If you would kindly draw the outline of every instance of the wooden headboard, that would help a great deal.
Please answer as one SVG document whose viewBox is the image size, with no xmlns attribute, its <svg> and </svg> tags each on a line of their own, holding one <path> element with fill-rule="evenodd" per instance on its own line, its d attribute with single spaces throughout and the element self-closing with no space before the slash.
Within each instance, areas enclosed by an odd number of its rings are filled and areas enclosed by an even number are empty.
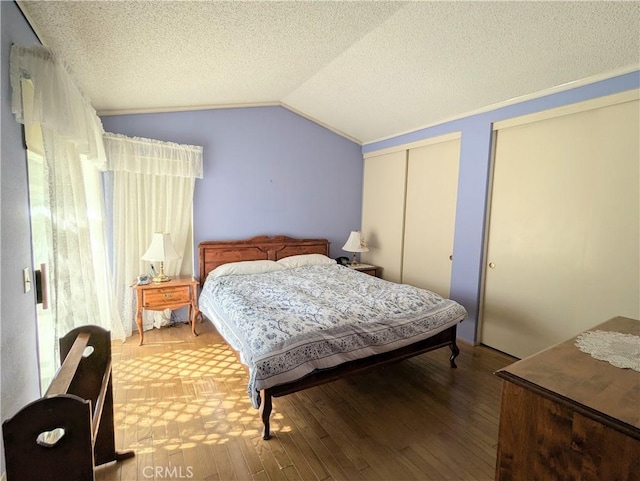
<svg viewBox="0 0 640 481">
<path fill-rule="evenodd" d="M 254 260 L 277 260 L 294 255 L 317 253 L 329 256 L 329 241 L 325 239 L 297 239 L 285 236 L 257 236 L 245 240 L 227 241 L 204 241 L 199 244 L 199 277 L 201 286 L 203 285 L 209 272 L 220 265 L 231 262 Z"/>
</svg>

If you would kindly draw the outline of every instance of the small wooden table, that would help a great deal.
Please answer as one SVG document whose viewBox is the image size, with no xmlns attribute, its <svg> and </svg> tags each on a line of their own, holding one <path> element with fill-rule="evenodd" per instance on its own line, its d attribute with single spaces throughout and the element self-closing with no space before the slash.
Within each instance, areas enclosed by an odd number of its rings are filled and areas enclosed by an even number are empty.
<svg viewBox="0 0 640 481">
<path fill-rule="evenodd" d="M 579 350 L 574 338 L 499 370 L 496 375 L 504 380 L 503 384 L 496 471 L 496 480 L 562 479 L 567 480 L 615 479 L 626 480 L 637 479 L 640 472 L 640 372 L 616 367 Z M 617 317 L 590 329 L 640 335 L 640 321 L 623 317 Z"/>
<path fill-rule="evenodd" d="M 359 264 L 353 265 L 349 264 L 347 267 L 372 276 L 377 277 L 381 277 L 382 268 L 377 266 L 366 264 Z"/>
<path fill-rule="evenodd" d="M 197 336 L 196 329 L 196 319 L 199 314 L 199 310 L 197 306 L 197 297 L 198 281 L 191 276 L 177 276 L 166 282 L 160 283 L 152 283 L 145 285 L 133 285 L 136 293 L 136 322 L 139 333 L 139 345 L 143 345 L 144 333 L 142 321 L 142 315 L 143 309 L 153 310 L 174 309 L 187 306 L 189 307 L 189 312 L 188 316 L 191 322 L 193 335 Z"/>
</svg>

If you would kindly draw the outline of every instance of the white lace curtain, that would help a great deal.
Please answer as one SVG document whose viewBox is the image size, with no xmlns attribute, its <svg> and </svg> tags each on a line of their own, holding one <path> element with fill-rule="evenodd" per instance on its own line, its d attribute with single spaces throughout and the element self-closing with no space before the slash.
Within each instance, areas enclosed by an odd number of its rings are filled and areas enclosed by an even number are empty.
<svg viewBox="0 0 640 481">
<path fill-rule="evenodd" d="M 49 251 L 49 301 L 57 337 L 80 325 L 93 324 L 112 330 L 112 321 L 121 324 L 113 311 L 104 215 L 104 199 L 100 172 L 106 168 L 106 159 L 102 140 L 103 130 L 101 122 L 95 111 L 74 83 L 66 65 L 46 48 L 39 46 L 28 47 L 13 45 L 11 50 L 10 73 L 12 92 L 12 109 L 18 122 L 41 133 L 42 150 L 45 178 L 45 206 L 51 217 L 47 232 Z M 30 83 L 29 102 L 23 102 L 23 86 L 25 81 Z"/>
<path fill-rule="evenodd" d="M 108 190 L 112 192 L 112 207 L 115 296 L 125 335 L 130 337 L 135 321 L 135 304 L 131 284 L 138 274 L 149 273 L 149 263 L 140 259 L 149 246 L 154 232 L 168 232 L 181 259 L 165 263 L 164 270 L 167 275 L 193 275 L 193 248 L 192 223 L 193 194 L 196 178 L 202 178 L 203 173 L 202 156 L 202 147 L 185 145 L 140 138 L 131 138 L 116 134 L 106 133 L 104 138 L 109 174 Z M 146 316 L 143 320 L 144 330 L 161 324 L 168 319 L 166 314 Z"/>
</svg>

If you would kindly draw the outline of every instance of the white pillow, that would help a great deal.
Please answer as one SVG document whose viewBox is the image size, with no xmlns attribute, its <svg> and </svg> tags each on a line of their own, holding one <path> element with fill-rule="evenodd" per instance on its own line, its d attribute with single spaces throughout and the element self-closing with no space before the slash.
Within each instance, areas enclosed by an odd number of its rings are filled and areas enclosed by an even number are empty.
<svg viewBox="0 0 640 481">
<path fill-rule="evenodd" d="M 277 261 L 277 263 L 286 268 L 300 267 L 304 266 L 315 265 L 327 265 L 336 264 L 335 260 L 321 254 L 305 254 L 303 255 L 297 255 L 286 257 Z"/>
<path fill-rule="evenodd" d="M 263 273 L 284 270 L 284 267 L 272 260 L 256 260 L 254 261 L 242 261 L 223 264 L 217 267 L 209 273 L 208 278 L 213 278 L 231 275 L 242 275 Z"/>
</svg>

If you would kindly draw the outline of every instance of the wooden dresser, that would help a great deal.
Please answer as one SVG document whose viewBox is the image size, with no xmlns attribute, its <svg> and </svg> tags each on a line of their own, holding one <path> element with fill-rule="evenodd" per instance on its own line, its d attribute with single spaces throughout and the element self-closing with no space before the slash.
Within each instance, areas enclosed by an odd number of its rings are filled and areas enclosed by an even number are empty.
<svg viewBox="0 0 640 481">
<path fill-rule="evenodd" d="M 513 364 L 495 373 L 503 380 L 496 474 L 497 480 L 640 480 L 640 372 L 615 367 L 605 361 L 598 360 L 576 348 L 574 338 Z M 640 321 L 622 317 L 617 317 L 591 329 L 640 335 Z"/>
</svg>

